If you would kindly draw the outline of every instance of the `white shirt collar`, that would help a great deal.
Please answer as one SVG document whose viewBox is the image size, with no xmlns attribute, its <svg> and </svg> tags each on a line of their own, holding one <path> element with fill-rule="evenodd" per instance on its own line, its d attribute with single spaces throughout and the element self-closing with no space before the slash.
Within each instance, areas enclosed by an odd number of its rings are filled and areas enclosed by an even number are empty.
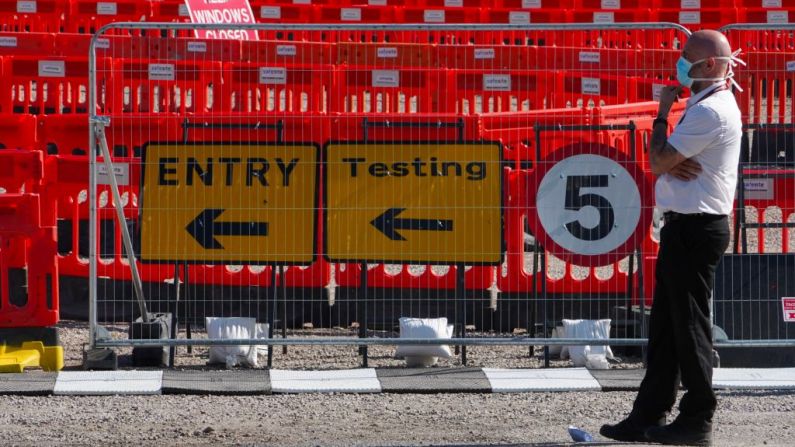
<svg viewBox="0 0 795 447">
<path fill-rule="evenodd" d="M 696 94 L 691 96 L 688 100 L 686 104 L 688 108 L 699 101 L 705 96 L 714 90 L 722 85 L 724 85 L 726 81 L 717 81 Z"/>
</svg>

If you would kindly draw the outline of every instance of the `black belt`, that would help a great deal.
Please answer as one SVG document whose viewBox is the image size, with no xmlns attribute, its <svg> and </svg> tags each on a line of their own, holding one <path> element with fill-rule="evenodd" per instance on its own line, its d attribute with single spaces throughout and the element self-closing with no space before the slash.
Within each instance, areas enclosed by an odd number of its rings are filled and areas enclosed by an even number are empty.
<svg viewBox="0 0 795 447">
<path fill-rule="evenodd" d="M 714 219 L 725 218 L 725 215 L 719 215 L 707 213 L 695 213 L 685 214 L 672 211 L 668 211 L 663 214 L 665 224 L 675 221 L 679 220 L 692 219 Z"/>
</svg>

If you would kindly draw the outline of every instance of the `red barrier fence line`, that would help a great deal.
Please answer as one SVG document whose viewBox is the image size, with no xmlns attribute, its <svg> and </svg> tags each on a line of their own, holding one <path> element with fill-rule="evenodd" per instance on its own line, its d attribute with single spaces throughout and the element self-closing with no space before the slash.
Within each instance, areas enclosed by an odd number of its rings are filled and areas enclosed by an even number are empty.
<svg viewBox="0 0 795 447">
<path fill-rule="evenodd" d="M 54 55 L 54 43 L 55 37 L 62 34 L 22 32 L 0 32 L 0 56 L 7 56 L 16 55 L 29 56 L 33 55 L 50 56 Z M 87 49 L 83 56 L 88 54 Z"/>
<path fill-rule="evenodd" d="M 23 269 L 27 277 L 27 296 L 24 302 L 12 300 L 7 286 L 0 291 L 0 327 L 49 326 L 58 322 L 58 267 L 56 254 L 57 250 L 55 223 L 56 210 L 53 204 L 47 202 L 48 188 L 54 186 L 47 184 L 54 176 L 50 166 L 45 165 L 44 154 L 35 151 L 3 150 L 0 154 L 0 180 L 5 193 L 0 195 L 0 237 L 2 244 L 0 251 L 0 273 L 4 284 L 9 284 L 9 269 Z"/>
<path fill-rule="evenodd" d="M 263 60 L 256 63 L 248 62 L 223 64 L 224 83 L 214 90 L 214 100 L 223 102 L 220 107 L 222 111 L 265 113 L 279 112 L 290 113 L 328 113 L 330 93 L 329 88 L 333 83 L 334 72 L 326 67 L 314 65 L 292 65 L 286 68 L 282 62 Z"/>
<path fill-rule="evenodd" d="M 15 1 L 8 1 L 0 2 L 0 31 L 17 32 L 46 32 L 55 33 L 64 31 L 64 22 L 69 11 L 69 1 L 63 0 L 38 0 L 34 3 L 30 2 L 25 4 Z"/>
<path fill-rule="evenodd" d="M 87 56 L 81 59 L 58 57 L 26 56 L 3 57 L 3 77 L 12 88 L 4 90 L 0 112 L 5 113 L 57 114 L 70 113 L 85 113 L 88 108 L 88 61 Z M 100 75 L 99 83 L 104 81 Z"/>
<path fill-rule="evenodd" d="M 145 21 L 151 16 L 151 2 L 135 0 L 115 0 L 111 2 L 102 2 L 94 0 L 71 0 L 69 12 L 65 19 L 64 27 L 66 32 L 93 34 L 103 26 L 113 22 L 128 21 L 134 22 Z M 111 31 L 105 34 L 113 34 L 117 31 Z M 130 34 L 127 32 L 118 30 L 123 34 Z"/>
<path fill-rule="evenodd" d="M 37 147 L 37 122 L 36 117 L 32 115 L 14 114 L 0 114 L 0 148 L 5 149 L 17 149 L 32 150 Z"/>
</svg>

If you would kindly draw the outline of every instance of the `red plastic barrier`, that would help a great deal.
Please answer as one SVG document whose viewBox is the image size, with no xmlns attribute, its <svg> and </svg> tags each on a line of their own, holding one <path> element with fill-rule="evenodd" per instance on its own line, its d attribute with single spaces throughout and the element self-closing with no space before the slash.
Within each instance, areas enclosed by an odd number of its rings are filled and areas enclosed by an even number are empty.
<svg viewBox="0 0 795 447">
<path fill-rule="evenodd" d="M 113 65 L 113 80 L 110 87 L 111 95 L 115 98 L 114 113 L 166 113 L 170 112 L 189 113 L 199 113 L 221 109 L 221 100 L 213 95 L 211 100 L 208 90 L 212 89 L 214 93 L 223 84 L 222 75 L 222 66 L 221 62 L 187 61 L 170 61 L 166 63 L 155 63 L 144 60 L 117 59 Z"/>
<path fill-rule="evenodd" d="M 0 148 L 5 149 L 21 149 L 30 150 L 35 148 L 37 143 L 37 126 L 36 117 L 31 115 L 15 114 L 0 114 Z"/>
<path fill-rule="evenodd" d="M 110 1 L 88 0 L 71 0 L 71 10 L 65 18 L 65 28 L 66 32 L 94 34 L 103 26 L 115 22 L 132 22 L 147 21 L 151 14 L 151 3 L 147 1 L 133 0 L 118 0 Z M 129 31 L 115 29 L 109 30 L 104 34 L 130 34 Z M 138 31 L 132 34 L 139 34 Z"/>
<path fill-rule="evenodd" d="M 55 206 L 47 201 L 45 179 L 53 177 L 47 174 L 43 154 L 29 151 L 0 150 L 0 185 L 6 192 L 0 195 L 0 278 L 4 286 L 0 292 L 0 327 L 34 327 L 49 326 L 58 323 L 59 302 L 58 295 L 59 274 L 56 255 Z M 9 278 L 12 269 L 25 272 L 27 281 L 25 297 L 12 296 Z"/>
<path fill-rule="evenodd" d="M 390 69 L 409 68 L 422 68 L 430 69 L 439 67 L 435 53 L 437 46 L 428 44 L 380 43 L 357 43 L 341 42 L 332 47 L 335 64 L 360 68 Z"/>
<path fill-rule="evenodd" d="M 649 9 L 615 9 L 607 10 L 597 8 L 593 9 L 572 9 L 570 12 L 570 18 L 572 22 L 579 23 L 622 23 L 645 22 L 651 21 L 652 13 Z"/>
<path fill-rule="evenodd" d="M 42 32 L 55 33 L 63 31 L 63 21 L 69 10 L 70 0 L 38 0 L 34 2 L 0 1 L 0 31 L 15 32 Z"/>
<path fill-rule="evenodd" d="M 481 115 L 482 125 L 482 137 L 487 140 L 497 140 L 503 143 L 505 160 L 510 162 L 515 169 L 519 169 L 529 161 L 534 165 L 537 158 L 536 126 L 566 126 L 581 125 L 592 121 L 594 111 L 583 108 L 560 108 L 558 109 L 535 110 L 524 112 L 487 114 Z M 563 132 L 547 131 L 541 133 L 540 150 L 541 159 L 545 157 L 554 150 L 572 143 L 589 139 L 592 132 L 582 131 L 567 131 Z"/>
<path fill-rule="evenodd" d="M 396 13 L 400 10 L 395 8 L 386 6 L 367 6 L 349 5 L 347 6 L 319 6 L 317 12 L 317 16 L 320 23 L 354 23 L 358 22 L 369 23 L 379 23 L 386 24 L 393 23 L 397 20 Z"/>
<path fill-rule="evenodd" d="M 487 70 L 450 70 L 450 77 L 446 85 L 447 93 L 443 95 L 442 111 L 449 113 L 475 114 L 484 113 L 526 111 L 546 108 L 555 103 L 554 96 L 557 75 L 544 70 Z"/>
<path fill-rule="evenodd" d="M 328 96 L 333 80 L 333 72 L 331 66 L 304 65 L 306 66 L 291 65 L 287 66 L 282 62 L 262 61 L 258 63 L 229 63 L 224 65 L 225 83 L 221 89 L 217 89 L 215 101 L 223 101 L 222 108 L 229 111 L 262 113 L 283 112 L 328 113 Z"/>
<path fill-rule="evenodd" d="M 500 9 L 484 7 L 483 12 L 483 23 L 506 24 L 554 23 L 568 23 L 570 16 L 569 12 L 561 8 L 539 9 L 516 10 L 512 8 Z"/>
<path fill-rule="evenodd" d="M 368 113 L 379 114 L 439 112 L 441 97 L 446 96 L 442 88 L 446 81 L 446 73 L 442 71 L 430 71 L 419 69 L 407 69 L 385 70 L 377 69 L 365 70 L 353 68 L 339 67 L 336 73 L 336 79 L 329 94 L 329 111 L 341 113 Z"/>
<path fill-rule="evenodd" d="M 252 10 L 257 22 L 264 23 L 319 23 L 317 7 L 313 5 L 284 5 L 274 5 L 270 0 L 250 0 Z"/>
<path fill-rule="evenodd" d="M 701 29 L 717 29 L 729 23 L 738 23 L 737 9 L 723 5 L 710 9 L 702 3 L 702 9 L 691 10 L 683 9 L 662 9 L 652 10 L 652 21 L 679 23 L 693 31 Z"/>
<path fill-rule="evenodd" d="M 540 60 L 538 56 L 539 47 L 491 45 L 437 45 L 428 50 L 433 56 L 433 64 L 440 67 L 467 70 L 481 70 L 485 72 L 496 69 L 535 70 L 544 69 L 546 61 Z M 548 67 L 554 67 L 550 61 Z"/>
<path fill-rule="evenodd" d="M 25 55 L 29 56 L 33 55 L 48 56 L 53 55 L 54 41 L 54 35 L 49 33 L 15 32 L 0 32 L 0 56 L 19 55 Z"/>
<path fill-rule="evenodd" d="M 0 113 L 56 114 L 77 113 L 86 113 L 88 108 L 88 59 L 66 58 L 57 56 L 49 57 L 16 55 L 3 58 L 3 78 L 11 87 L 11 93 L 7 90 L 2 94 L 8 96 L 0 98 Z M 97 70 L 98 82 L 104 82 L 105 72 Z M 98 67 L 107 66 L 107 61 L 99 60 Z M 103 109 L 102 98 L 98 98 L 100 109 Z"/>
<path fill-rule="evenodd" d="M 478 23 L 482 22 L 481 10 L 477 8 L 429 7 L 407 7 L 401 10 L 397 18 L 398 23 L 463 23 Z"/>
<path fill-rule="evenodd" d="M 788 23 L 795 20 L 795 9 L 789 5 L 783 8 L 760 8 L 760 3 L 749 7 L 737 9 L 737 23 L 766 23 L 775 24 Z"/>
</svg>

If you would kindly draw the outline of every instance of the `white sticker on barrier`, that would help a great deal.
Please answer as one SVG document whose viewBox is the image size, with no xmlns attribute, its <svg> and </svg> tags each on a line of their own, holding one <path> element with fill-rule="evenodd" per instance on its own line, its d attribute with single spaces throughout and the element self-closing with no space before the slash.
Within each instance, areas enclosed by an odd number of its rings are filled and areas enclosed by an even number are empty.
<svg viewBox="0 0 795 447">
<path fill-rule="evenodd" d="M 621 9 L 621 4 L 620 0 L 601 0 L 601 9 Z"/>
<path fill-rule="evenodd" d="M 785 322 L 795 322 L 795 297 L 782 297 L 783 316 Z"/>
<path fill-rule="evenodd" d="M 189 11 L 186 4 L 180 4 L 178 8 L 178 15 L 181 17 L 189 17 Z"/>
<path fill-rule="evenodd" d="M 596 78 L 581 78 L 581 92 L 584 94 L 597 95 L 601 94 L 601 83 L 600 79 Z"/>
<path fill-rule="evenodd" d="M 37 13 L 37 1 L 17 1 L 17 13 Z"/>
<path fill-rule="evenodd" d="M 767 23 L 772 24 L 785 24 L 789 23 L 788 18 L 788 11 L 767 11 Z"/>
<path fill-rule="evenodd" d="M 382 58 L 389 59 L 398 57 L 398 49 L 395 47 L 381 47 L 377 49 L 377 57 Z"/>
<path fill-rule="evenodd" d="M 681 0 L 681 1 L 680 5 L 681 9 L 700 9 L 701 7 L 701 1 L 699 0 Z"/>
<path fill-rule="evenodd" d="M 100 49 L 109 49 L 110 47 L 110 39 L 106 38 L 97 38 L 96 41 L 95 48 Z"/>
<path fill-rule="evenodd" d="M 787 61 L 786 64 L 786 71 L 788 72 L 795 71 L 795 61 Z"/>
<path fill-rule="evenodd" d="M 193 41 L 187 43 L 187 52 L 202 53 L 206 53 L 207 51 L 207 43 L 203 41 Z"/>
<path fill-rule="evenodd" d="M 655 101 L 659 101 L 661 91 L 665 86 L 664 84 L 660 84 L 654 83 L 656 84 L 652 84 L 652 99 Z"/>
<path fill-rule="evenodd" d="M 445 23 L 445 10 L 425 10 L 424 13 L 424 23 Z"/>
<path fill-rule="evenodd" d="M 600 52 L 595 52 L 581 51 L 579 54 L 579 62 L 584 63 L 591 63 L 600 64 Z"/>
<path fill-rule="evenodd" d="M 491 59 L 495 59 L 495 48 L 476 48 L 474 51 L 474 57 L 476 60 Z"/>
<path fill-rule="evenodd" d="M 38 61 L 38 75 L 41 77 L 65 77 L 65 61 L 48 61 Z"/>
<path fill-rule="evenodd" d="M 447 7 L 463 7 L 463 0 L 445 0 L 444 2 L 444 6 Z"/>
<path fill-rule="evenodd" d="M 531 16 L 529 12 L 523 11 L 511 11 L 509 14 L 509 24 L 531 24 Z"/>
<path fill-rule="evenodd" d="M 297 47 L 294 45 L 277 45 L 276 50 L 277 55 L 287 57 L 293 57 L 297 55 Z"/>
<path fill-rule="evenodd" d="M 775 199 L 775 190 L 772 178 L 743 178 L 744 188 L 744 195 L 745 199 L 754 200 L 771 200 Z"/>
<path fill-rule="evenodd" d="M 540 0 L 522 0 L 522 8 L 525 9 L 537 9 L 542 7 L 542 1 Z"/>
<path fill-rule="evenodd" d="M 387 6 L 387 0 L 368 0 L 368 5 L 373 6 Z"/>
<path fill-rule="evenodd" d="M 96 8 L 98 15 L 117 15 L 117 3 L 113 2 L 98 2 Z"/>
<path fill-rule="evenodd" d="M 614 12 L 594 12 L 593 19 L 593 23 L 614 23 Z"/>
<path fill-rule="evenodd" d="M 311 0 L 293 0 L 293 4 L 304 5 L 309 5 L 311 4 Z"/>
<path fill-rule="evenodd" d="M 361 8 L 341 8 L 340 13 L 340 21 L 361 21 Z"/>
<path fill-rule="evenodd" d="M 372 70 L 372 87 L 399 87 L 399 71 L 395 70 Z"/>
<path fill-rule="evenodd" d="M 148 79 L 152 80 L 175 81 L 175 68 L 174 64 L 151 63 L 148 67 Z"/>
<path fill-rule="evenodd" d="M 781 8 L 782 6 L 782 1 L 780 0 L 762 0 L 762 7 L 765 8 Z"/>
<path fill-rule="evenodd" d="M 483 89 L 486 91 L 511 91 L 511 76 L 507 74 L 483 74 Z"/>
<path fill-rule="evenodd" d="M 113 171 L 118 185 L 125 186 L 129 185 L 130 181 L 129 172 L 129 163 L 113 163 Z M 110 185 L 110 179 L 107 168 L 104 164 L 98 164 L 96 168 L 97 170 L 97 183 L 101 185 Z"/>
<path fill-rule="evenodd" d="M 700 24 L 701 20 L 700 11 L 680 11 L 679 16 L 679 24 Z"/>
<path fill-rule="evenodd" d="M 12 37 L 0 36 L 0 47 L 17 47 L 18 45 L 17 37 Z"/>
<path fill-rule="evenodd" d="M 260 9 L 260 18 L 267 19 L 281 19 L 281 8 L 277 6 L 262 6 Z"/>
<path fill-rule="evenodd" d="M 285 67 L 259 67 L 259 84 L 272 84 L 283 85 L 287 83 L 287 71 Z"/>
</svg>

